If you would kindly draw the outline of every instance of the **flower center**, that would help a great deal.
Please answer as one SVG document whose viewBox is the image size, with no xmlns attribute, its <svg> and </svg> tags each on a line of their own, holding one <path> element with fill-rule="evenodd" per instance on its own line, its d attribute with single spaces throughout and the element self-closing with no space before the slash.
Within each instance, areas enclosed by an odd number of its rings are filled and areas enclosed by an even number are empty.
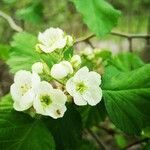
<svg viewBox="0 0 150 150">
<path fill-rule="evenodd" d="M 45 106 L 49 105 L 53 102 L 52 101 L 50 97 L 50 95 L 42 95 L 40 98 L 41 103 Z"/>
<path fill-rule="evenodd" d="M 82 94 L 82 93 L 86 91 L 84 90 L 87 90 L 87 86 L 82 82 L 78 83 L 76 85 L 76 91 L 77 91 Z"/>
<path fill-rule="evenodd" d="M 20 87 L 22 96 L 29 90 L 31 89 L 31 85 L 29 84 L 25 84 Z"/>
</svg>

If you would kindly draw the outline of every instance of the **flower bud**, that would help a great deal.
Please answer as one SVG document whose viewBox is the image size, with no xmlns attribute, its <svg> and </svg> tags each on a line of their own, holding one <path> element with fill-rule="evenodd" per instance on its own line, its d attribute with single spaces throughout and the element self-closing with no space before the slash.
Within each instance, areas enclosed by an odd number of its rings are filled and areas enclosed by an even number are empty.
<svg viewBox="0 0 150 150">
<path fill-rule="evenodd" d="M 72 36 L 68 35 L 66 36 L 67 40 L 67 44 L 68 46 L 72 46 L 74 42 Z"/>
<path fill-rule="evenodd" d="M 38 74 L 42 74 L 44 71 L 44 66 L 42 62 L 37 62 L 33 64 L 32 67 L 32 72 L 34 72 Z"/>
<path fill-rule="evenodd" d="M 71 63 L 67 61 L 63 61 L 58 64 L 53 65 L 53 67 L 51 69 L 51 76 L 56 79 L 62 79 L 69 75 L 70 74 L 74 73 L 73 72 L 73 69 Z"/>
<path fill-rule="evenodd" d="M 74 68 L 76 68 L 80 66 L 81 62 L 81 57 L 78 55 L 74 55 L 71 59 L 71 61 L 70 61 Z"/>
<path fill-rule="evenodd" d="M 90 60 L 94 58 L 94 54 L 92 49 L 89 47 L 88 47 L 84 49 L 82 53 L 82 55 L 84 55 Z"/>
</svg>

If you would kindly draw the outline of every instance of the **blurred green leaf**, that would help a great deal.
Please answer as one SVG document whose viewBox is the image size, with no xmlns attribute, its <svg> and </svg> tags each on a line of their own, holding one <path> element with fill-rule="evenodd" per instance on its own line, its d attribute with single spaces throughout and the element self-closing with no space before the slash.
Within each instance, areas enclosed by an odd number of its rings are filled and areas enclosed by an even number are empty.
<svg viewBox="0 0 150 150">
<path fill-rule="evenodd" d="M 95 57 L 98 58 L 102 58 L 103 61 L 110 59 L 111 59 L 112 55 L 111 51 L 105 50 L 103 50 L 95 54 Z"/>
<path fill-rule="evenodd" d="M 64 55 L 65 60 L 67 60 L 71 59 L 71 58 L 73 55 L 73 47 L 70 47 L 65 50 L 63 55 Z"/>
<path fill-rule="evenodd" d="M 10 46 L 6 45 L 4 45 L 0 44 L 0 59 L 4 60 L 4 61 L 8 59 L 9 57 Z"/>
<path fill-rule="evenodd" d="M 142 150 L 150 150 L 150 142 L 148 142 L 143 148 Z"/>
<path fill-rule="evenodd" d="M 117 144 L 120 149 L 124 148 L 127 144 L 127 142 L 126 138 L 122 135 L 116 135 L 115 138 L 115 140 Z"/>
<path fill-rule="evenodd" d="M 148 127 L 147 127 L 142 130 L 142 134 L 146 137 L 149 137 L 150 139 L 150 126 Z"/>
<path fill-rule="evenodd" d="M 22 113 L 19 113 L 14 111 L 9 108 L 9 102 L 13 100 L 10 99 L 10 96 L 6 96 L 6 97 L 1 100 L 3 101 L 0 101 L 0 149 L 3 150 L 9 149 L 14 150 L 39 150 L 50 150 L 48 149 L 54 150 L 55 148 L 55 146 L 53 138 L 51 134 L 43 123 L 39 120 L 32 119 L 31 117 Z"/>
<path fill-rule="evenodd" d="M 0 113 L 4 113 L 8 111 L 12 111 L 11 110 L 13 107 L 12 108 L 13 104 L 12 105 L 13 102 L 10 94 L 8 94 L 0 98 Z"/>
<path fill-rule="evenodd" d="M 106 116 L 106 112 L 105 107 L 103 101 L 98 104 L 99 105 L 93 106 L 89 106 L 89 105 L 81 107 L 80 109 L 79 107 L 79 112 L 80 112 L 82 119 L 84 129 L 85 128 L 90 128 L 95 125 L 98 125 L 102 120 L 103 122 Z"/>
<path fill-rule="evenodd" d="M 81 150 L 97 150 L 97 148 L 93 142 L 86 140 L 82 140 L 82 143 L 80 148 L 78 149 Z"/>
<path fill-rule="evenodd" d="M 13 74 L 14 73 L 19 70 L 23 69 L 26 70 L 31 70 L 31 68 L 32 64 L 38 61 L 43 61 L 47 63 L 50 68 L 54 63 L 55 61 L 56 63 L 58 58 L 51 56 L 53 55 L 40 54 L 35 51 L 35 46 L 37 43 L 37 38 L 31 34 L 30 34 L 26 32 L 21 32 L 23 33 L 18 33 L 14 35 L 13 40 L 13 42 L 11 44 L 12 47 L 10 51 L 10 56 L 8 61 L 7 62 L 8 66 L 9 64 L 10 70 Z"/>
<path fill-rule="evenodd" d="M 117 68 L 118 69 L 125 72 L 128 71 L 130 71 L 138 68 L 143 66 L 144 64 L 144 62 L 135 54 L 127 52 L 128 53 L 122 53 L 117 55 L 111 60 L 110 64 L 111 64 Z"/>
<path fill-rule="evenodd" d="M 21 19 L 32 23 L 39 23 L 43 21 L 43 3 L 42 5 L 41 1 L 37 0 L 39 1 L 35 1 L 31 4 L 25 8 L 23 8 L 19 10 L 16 12 L 16 16 Z"/>
<path fill-rule="evenodd" d="M 5 2 L 7 4 L 11 4 L 16 2 L 18 0 L 3 0 L 3 2 Z"/>
<path fill-rule="evenodd" d="M 73 106 L 67 108 L 67 112 L 65 113 L 64 117 L 56 120 L 49 118 L 45 118 L 45 122 L 47 125 L 50 131 L 53 135 L 56 143 L 56 149 L 61 150 L 75 150 L 79 149 L 81 142 L 82 131 L 81 133 L 82 127 L 80 115 L 75 109 Z"/>
<path fill-rule="evenodd" d="M 91 31 L 92 31 L 99 37 L 103 36 L 111 31 L 114 26 L 116 26 L 118 18 L 120 15 L 120 11 L 117 10 L 113 8 L 110 4 L 103 0 L 72 0 L 74 3 L 77 9 L 83 16 L 84 21 L 87 25 Z"/>
<path fill-rule="evenodd" d="M 141 67 L 139 68 L 129 72 L 121 72 L 114 67 L 112 66 L 107 67 L 104 74 L 102 82 L 103 84 L 102 88 L 103 90 L 103 95 L 105 103 L 106 108 L 110 118 L 115 125 L 119 128 L 125 132 L 132 134 L 140 134 L 141 130 L 141 129 L 150 124 L 150 117 L 149 113 L 150 103 L 150 64 L 148 64 Z"/>
</svg>

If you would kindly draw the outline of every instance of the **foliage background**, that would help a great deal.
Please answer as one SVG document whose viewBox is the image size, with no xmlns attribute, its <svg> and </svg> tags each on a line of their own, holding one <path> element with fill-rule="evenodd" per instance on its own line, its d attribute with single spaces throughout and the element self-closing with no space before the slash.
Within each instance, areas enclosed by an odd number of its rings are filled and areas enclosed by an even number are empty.
<svg viewBox="0 0 150 150">
<path fill-rule="evenodd" d="M 11 16 L 19 26 L 21 26 L 24 30 L 33 34 L 37 35 L 39 31 L 42 31 L 47 28 L 51 26 L 55 27 L 59 27 L 63 29 L 68 33 L 78 37 L 86 35 L 90 32 L 87 27 L 82 20 L 82 16 L 77 12 L 73 3 L 68 0 L 5 0 L 0 0 L 0 10 Z M 150 33 L 150 0 L 108 0 L 114 7 L 122 11 L 122 14 L 118 24 L 114 31 L 117 31 L 127 33 L 143 33 L 145 34 Z M 9 51 L 9 45 L 12 39 L 12 36 L 15 32 L 9 25 L 7 21 L 0 17 L 0 53 L 1 57 L 0 64 L 0 96 L 8 93 L 10 84 L 12 83 L 12 75 L 9 74 L 7 65 L 5 63 L 5 57 L 7 57 L 7 51 Z M 109 148 L 114 147 L 111 149 L 120 149 L 133 142 L 139 140 L 144 137 L 134 136 L 128 135 L 123 133 L 119 130 L 107 119 L 97 127 L 91 128 Z M 121 51 L 128 51 L 128 40 L 118 37 L 113 37 L 112 35 L 108 35 L 108 36 L 102 39 L 98 40 L 95 38 L 91 40 L 94 46 L 104 49 L 110 50 L 114 53 Z M 134 51 L 142 57 L 144 61 L 149 62 L 150 51 L 150 47 L 145 40 L 136 39 L 133 43 L 133 47 Z M 89 149 L 96 149 L 98 146 L 96 142 L 87 134 L 91 131 L 87 131 L 82 135 L 86 137 L 85 138 L 85 145 L 83 145 L 83 149 L 87 149 L 86 144 Z M 77 46 L 77 49 L 81 49 L 89 45 L 88 44 L 82 43 Z M 142 149 L 143 145 L 137 145 L 132 149 Z M 150 144 L 144 144 L 144 149 L 148 149 Z M 96 115 L 98 110 L 92 110 L 95 113 Z M 88 118 L 86 118 L 87 124 L 89 124 Z M 147 131 L 146 134 L 150 134 Z M 98 119 L 103 119 L 102 117 Z"/>
</svg>

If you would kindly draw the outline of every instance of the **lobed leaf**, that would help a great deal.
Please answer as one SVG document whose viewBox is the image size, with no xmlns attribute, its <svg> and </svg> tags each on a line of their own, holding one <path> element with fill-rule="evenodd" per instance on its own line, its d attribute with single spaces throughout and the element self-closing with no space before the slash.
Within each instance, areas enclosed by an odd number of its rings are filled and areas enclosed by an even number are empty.
<svg viewBox="0 0 150 150">
<path fill-rule="evenodd" d="M 142 128 L 143 128 L 149 125 L 150 121 L 150 116 L 149 112 L 150 104 L 150 64 L 148 64 L 141 67 L 139 68 L 129 72 L 120 72 L 119 70 L 112 66 L 107 67 L 103 78 L 103 95 L 105 103 L 106 108 L 110 118 L 115 125 L 122 130 L 127 133 L 140 134 Z"/>
<path fill-rule="evenodd" d="M 92 31 L 99 37 L 103 36 L 111 31 L 113 27 L 117 25 L 117 21 L 119 16 L 120 16 L 120 11 L 117 10 L 112 7 L 109 3 L 104 0 L 72 0 L 76 7 L 76 8 L 83 16 L 84 21 L 87 25 L 91 31 Z"/>
<path fill-rule="evenodd" d="M 3 101 L 0 101 L 0 149 L 3 150 L 9 150 L 7 149 L 14 150 L 44 150 L 49 150 L 49 149 L 53 150 L 55 149 L 55 145 L 54 140 L 51 134 L 41 120 L 33 119 L 27 115 L 25 115 L 25 114 L 13 111 L 12 108 L 11 101 L 12 101 L 10 96 L 6 96 L 6 97 L 1 100 Z"/>
</svg>

